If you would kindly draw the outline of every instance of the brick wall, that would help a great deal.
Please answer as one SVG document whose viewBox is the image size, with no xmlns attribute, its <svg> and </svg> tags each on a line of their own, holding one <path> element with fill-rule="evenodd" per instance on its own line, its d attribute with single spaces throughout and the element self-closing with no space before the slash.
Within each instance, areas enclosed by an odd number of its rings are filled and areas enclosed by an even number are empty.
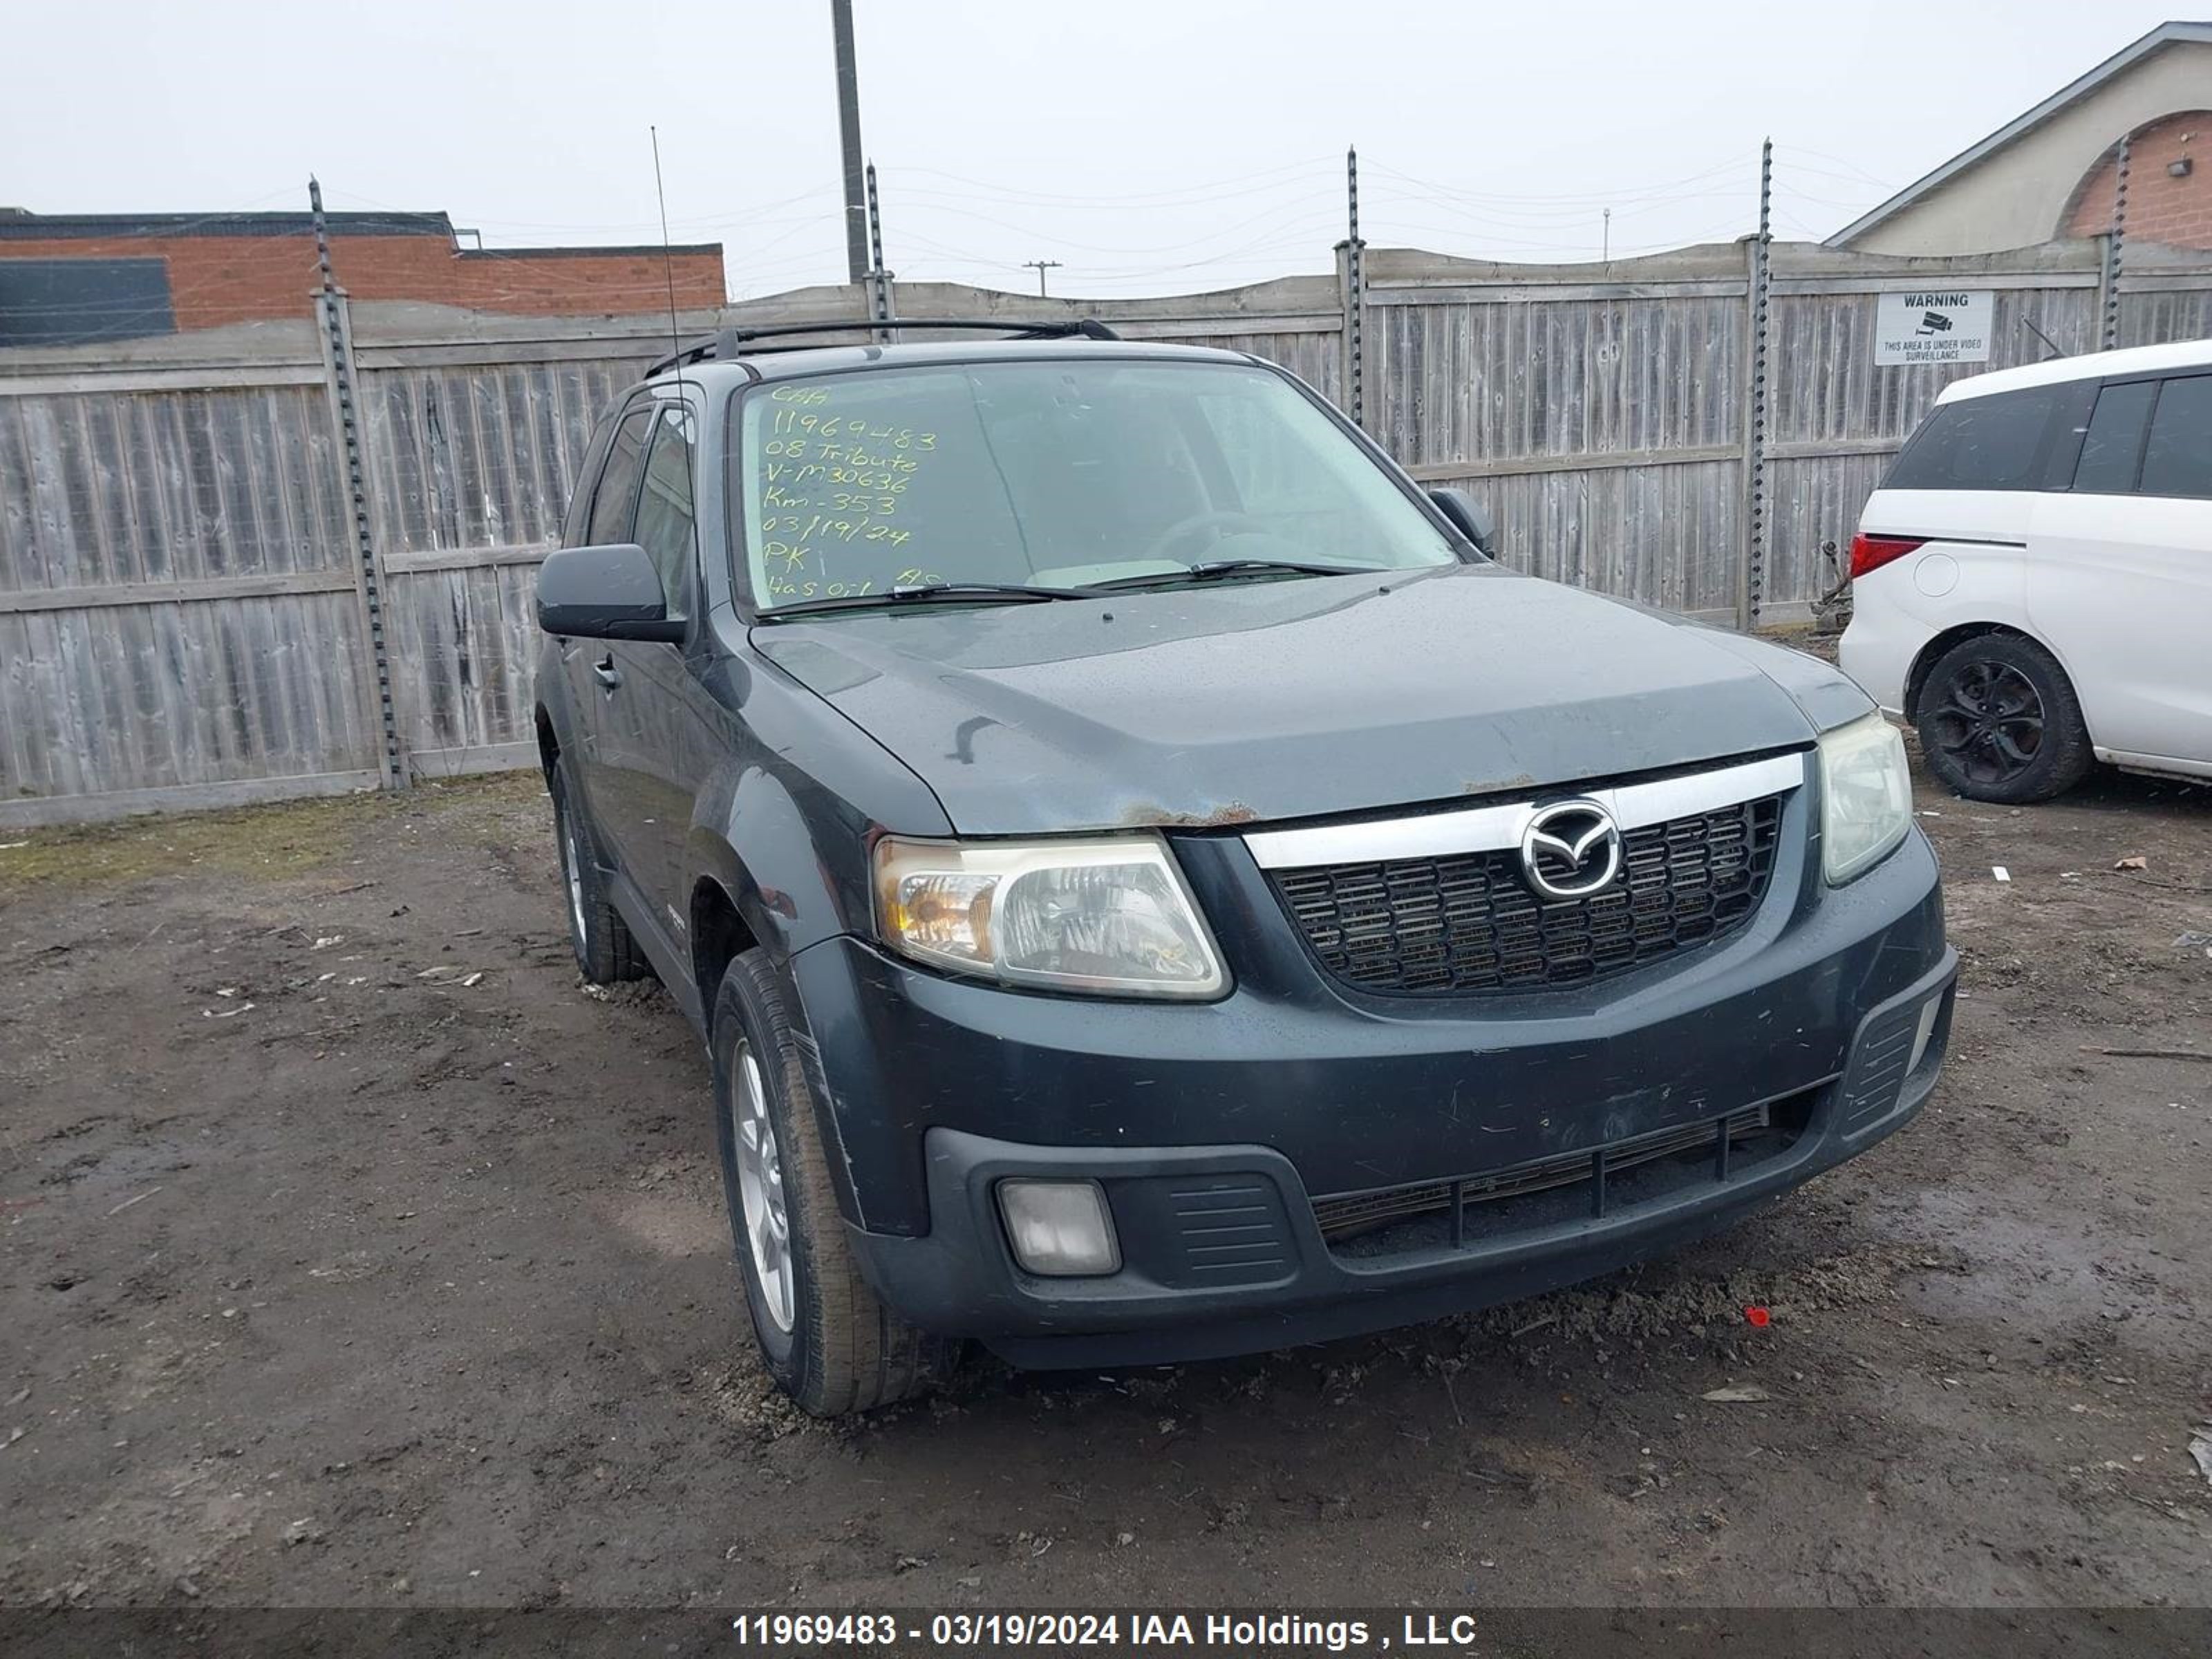
<svg viewBox="0 0 2212 1659">
<path fill-rule="evenodd" d="M 331 240 L 336 280 L 356 301 L 410 301 L 529 314 L 641 313 L 663 309 L 667 302 L 667 281 L 659 249 L 463 251 L 440 236 L 342 234 Z M 161 258 L 167 263 L 173 309 L 179 331 L 309 315 L 311 293 L 319 283 L 313 236 L 231 236 L 203 237 L 70 237 L 0 240 L 0 258 Z M 674 253 L 677 304 L 686 308 L 717 307 L 726 297 L 720 249 L 690 248 Z"/>
<path fill-rule="evenodd" d="M 2212 111 L 2199 110 L 2169 115 L 2137 130 L 2131 140 L 2125 233 L 2127 238 L 2186 247 L 2212 248 Z M 2082 179 L 2066 213 L 2061 234 L 2093 237 L 2111 228 L 2118 146 Z M 2191 165 L 2184 176 L 2172 176 L 2169 166 L 2184 160 Z"/>
</svg>

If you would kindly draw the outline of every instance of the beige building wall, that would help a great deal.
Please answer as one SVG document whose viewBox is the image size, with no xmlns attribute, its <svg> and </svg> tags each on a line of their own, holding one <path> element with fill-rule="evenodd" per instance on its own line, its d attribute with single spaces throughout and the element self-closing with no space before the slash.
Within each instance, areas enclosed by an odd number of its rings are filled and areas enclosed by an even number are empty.
<svg viewBox="0 0 2212 1659">
<path fill-rule="evenodd" d="M 2212 45 L 2185 41 L 2171 44 L 1844 245 L 1857 251 L 1889 254 L 1923 255 L 1996 252 L 2042 242 L 2057 235 L 2079 184 L 2120 136 L 2172 112 L 2212 107 Z"/>
</svg>

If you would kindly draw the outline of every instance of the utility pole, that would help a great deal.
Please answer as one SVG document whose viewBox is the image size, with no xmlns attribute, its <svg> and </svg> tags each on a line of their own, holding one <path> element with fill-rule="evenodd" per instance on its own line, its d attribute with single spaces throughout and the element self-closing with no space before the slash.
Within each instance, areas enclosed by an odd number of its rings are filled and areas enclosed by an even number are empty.
<svg viewBox="0 0 2212 1659">
<path fill-rule="evenodd" d="M 868 223 L 857 86 L 857 72 L 851 0 L 831 0 L 842 161 L 849 281 L 857 286 L 866 283 L 870 268 Z"/>
<path fill-rule="evenodd" d="M 1608 207 L 1602 210 L 1601 260 L 1609 264 L 1609 234 L 1612 210 Z"/>
<path fill-rule="evenodd" d="M 1038 259 L 1024 262 L 1024 267 L 1036 269 L 1038 275 L 1040 297 L 1048 297 L 1047 288 L 1047 272 L 1048 269 L 1060 268 L 1062 261 Z"/>
</svg>

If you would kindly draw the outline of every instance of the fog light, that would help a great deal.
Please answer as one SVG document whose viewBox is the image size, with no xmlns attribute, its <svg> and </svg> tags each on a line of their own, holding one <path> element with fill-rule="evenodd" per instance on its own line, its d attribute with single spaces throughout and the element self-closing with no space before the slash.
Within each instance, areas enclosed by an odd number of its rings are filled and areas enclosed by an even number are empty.
<svg viewBox="0 0 2212 1659">
<path fill-rule="evenodd" d="M 1942 998 L 1939 995 L 1928 1000 L 1920 1014 L 1906 1071 L 1907 1077 L 1917 1072 L 1930 1040 L 1941 1010 Z"/>
<path fill-rule="evenodd" d="M 1017 1261 L 1026 1272 L 1044 1276 L 1092 1276 L 1115 1273 L 1121 1267 L 1116 1239 L 1103 1191 L 1095 1182 L 1007 1179 L 997 1184 L 999 1201 Z"/>
</svg>

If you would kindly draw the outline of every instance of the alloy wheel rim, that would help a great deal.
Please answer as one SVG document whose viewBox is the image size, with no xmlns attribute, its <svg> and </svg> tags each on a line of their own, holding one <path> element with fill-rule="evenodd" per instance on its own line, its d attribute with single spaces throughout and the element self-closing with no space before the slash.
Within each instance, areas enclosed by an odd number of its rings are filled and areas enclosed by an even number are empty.
<svg viewBox="0 0 2212 1659">
<path fill-rule="evenodd" d="M 748 1042 L 740 1039 L 733 1056 L 734 1086 L 730 1104 L 737 1158 L 743 1226 L 767 1315 L 780 1332 L 790 1332 L 795 1317 L 795 1281 L 780 1150 L 770 1119 L 761 1070 Z"/>
<path fill-rule="evenodd" d="M 2045 709 L 2040 693 L 2027 675 L 2013 664 L 1992 659 L 1977 659 L 1963 665 L 1946 686 L 1943 699 L 1932 713 L 1930 732 L 1935 746 L 1947 756 L 1967 781 L 1982 784 L 2004 784 L 2016 780 L 2033 765 L 2040 755 L 2045 733 Z"/>
</svg>

